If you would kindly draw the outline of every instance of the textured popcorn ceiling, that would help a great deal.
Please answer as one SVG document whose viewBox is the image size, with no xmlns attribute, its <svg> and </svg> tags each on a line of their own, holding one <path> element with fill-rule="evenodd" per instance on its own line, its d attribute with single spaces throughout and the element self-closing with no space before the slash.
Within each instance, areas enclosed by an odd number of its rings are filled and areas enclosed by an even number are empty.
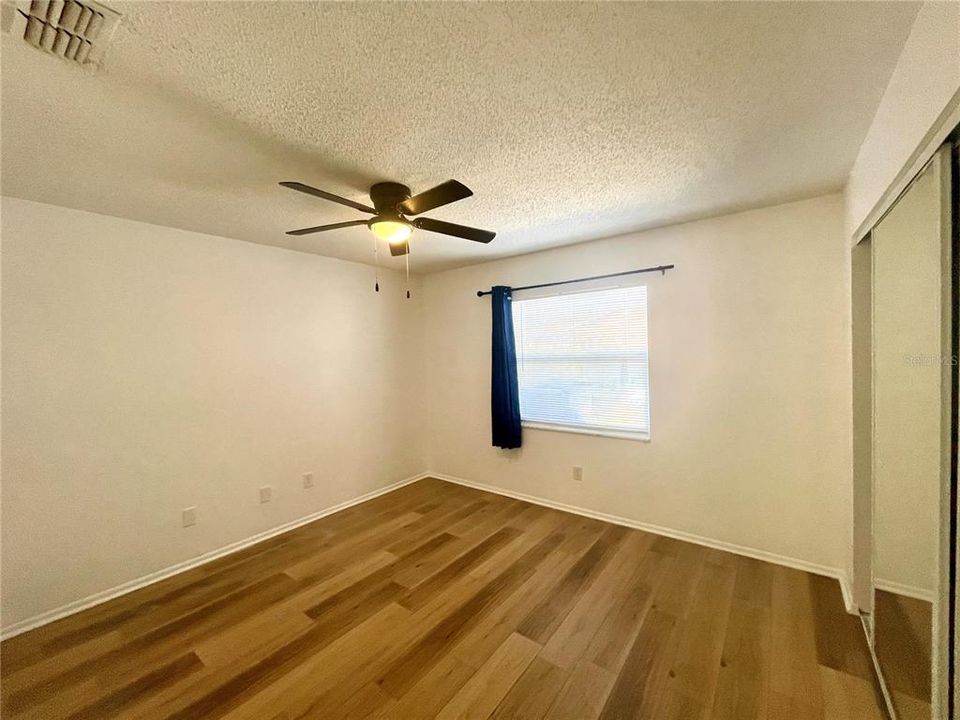
<svg viewBox="0 0 960 720">
<path fill-rule="evenodd" d="M 837 190 L 842 187 L 919 6 L 912 3 L 504 3 L 334 3 L 147 2 L 111 4 L 124 15 L 100 72 L 89 73 L 36 51 L 11 35 L 2 38 L 2 188 L 3 194 L 363 262 L 373 262 L 372 235 L 363 227 L 292 239 L 283 233 L 289 229 L 364 217 L 352 210 L 279 188 L 279 180 L 297 180 L 365 202 L 369 184 L 386 179 L 407 183 L 416 192 L 452 177 L 470 185 L 476 196 L 428 214 L 433 217 L 498 231 L 489 247 L 420 231 L 414 235 L 413 269 L 424 272 Z"/>
</svg>

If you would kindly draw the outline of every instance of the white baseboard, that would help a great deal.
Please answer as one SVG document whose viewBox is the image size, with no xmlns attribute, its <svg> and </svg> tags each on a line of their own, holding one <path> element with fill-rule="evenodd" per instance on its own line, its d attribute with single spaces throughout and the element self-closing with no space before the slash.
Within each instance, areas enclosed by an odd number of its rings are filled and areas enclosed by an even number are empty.
<svg viewBox="0 0 960 720">
<path fill-rule="evenodd" d="M 124 595 L 177 574 L 194 568 L 314 521 L 426 478 L 434 478 L 551 508 L 696 544 L 837 579 L 840 585 L 847 611 L 853 614 L 858 612 L 850 591 L 849 580 L 843 572 L 835 568 L 669 528 L 554 501 L 544 498 L 511 491 L 495 486 L 440 473 L 424 472 L 338 504 L 168 567 L 7 626 L 0 629 L 0 640 L 6 639 Z M 900 586 L 892 592 L 901 592 Z"/>
<path fill-rule="evenodd" d="M 860 616 L 860 608 L 854 599 L 850 579 L 846 572 L 840 570 L 837 577 L 840 587 L 846 611 L 851 615 Z"/>
<path fill-rule="evenodd" d="M 858 616 L 859 611 L 853 600 L 846 574 L 840 569 L 766 551 L 710 538 L 687 532 L 563 503 L 540 497 L 512 491 L 491 485 L 441 473 L 429 472 L 423 476 L 442 480 L 578 515 L 640 530 L 792 568 L 838 580 L 847 612 Z"/>
<path fill-rule="evenodd" d="M 874 587 L 877 589 L 904 596 L 932 603 L 935 601 L 937 592 L 901 583 L 874 578 Z"/>
<path fill-rule="evenodd" d="M 199 566 L 353 506 L 390 492 L 429 476 L 427 473 L 420 473 L 357 497 L 267 530 L 252 536 L 129 581 L 122 584 L 39 614 L 0 629 L 1 641 L 121 596 L 174 575 Z"/>
</svg>

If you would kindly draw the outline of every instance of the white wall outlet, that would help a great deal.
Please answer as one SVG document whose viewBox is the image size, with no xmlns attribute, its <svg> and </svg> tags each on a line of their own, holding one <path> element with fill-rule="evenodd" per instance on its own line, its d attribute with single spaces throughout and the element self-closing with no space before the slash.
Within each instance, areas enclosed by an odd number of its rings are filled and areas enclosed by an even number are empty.
<svg viewBox="0 0 960 720">
<path fill-rule="evenodd" d="M 264 486 L 259 489 L 260 500 L 260 504 L 269 502 L 272 498 L 272 486 Z"/>
<path fill-rule="evenodd" d="M 182 514 L 182 525 L 184 528 L 196 525 L 196 507 L 194 506 L 183 509 Z"/>
<path fill-rule="evenodd" d="M 314 481 L 312 473 L 304 473 L 303 476 L 303 486 L 305 489 L 314 487 Z"/>
<path fill-rule="evenodd" d="M 583 468 L 580 466 L 573 466 L 572 471 L 572 477 L 574 481 L 581 482 L 583 479 Z"/>
</svg>

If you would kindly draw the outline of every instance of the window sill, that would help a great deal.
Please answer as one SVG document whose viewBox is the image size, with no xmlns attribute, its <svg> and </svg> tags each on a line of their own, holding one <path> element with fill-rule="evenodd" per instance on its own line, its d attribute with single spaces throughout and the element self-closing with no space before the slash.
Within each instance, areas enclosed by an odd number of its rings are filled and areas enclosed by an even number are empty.
<svg viewBox="0 0 960 720">
<path fill-rule="evenodd" d="M 649 432 L 635 432 L 588 428 L 583 427 L 548 423 L 522 421 L 521 425 L 525 428 L 586 435 L 630 440 L 644 442 L 650 442 L 650 436 Z"/>
</svg>

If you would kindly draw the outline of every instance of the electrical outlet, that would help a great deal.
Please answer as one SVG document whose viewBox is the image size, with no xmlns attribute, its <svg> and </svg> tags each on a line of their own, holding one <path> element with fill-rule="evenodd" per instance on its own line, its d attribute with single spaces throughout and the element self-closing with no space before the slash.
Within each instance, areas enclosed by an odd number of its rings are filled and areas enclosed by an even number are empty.
<svg viewBox="0 0 960 720">
<path fill-rule="evenodd" d="M 264 486 L 259 489 L 260 499 L 260 503 L 266 503 L 270 501 L 272 497 L 272 486 Z"/>
<path fill-rule="evenodd" d="M 574 481 L 582 482 L 583 478 L 583 468 L 580 466 L 573 466 L 572 471 L 572 477 Z"/>
<path fill-rule="evenodd" d="M 303 476 L 303 486 L 305 489 L 312 488 L 314 484 L 313 475 L 312 473 L 305 473 Z"/>
<path fill-rule="evenodd" d="M 196 506 L 183 509 L 182 514 L 182 525 L 184 528 L 196 525 Z"/>
</svg>

